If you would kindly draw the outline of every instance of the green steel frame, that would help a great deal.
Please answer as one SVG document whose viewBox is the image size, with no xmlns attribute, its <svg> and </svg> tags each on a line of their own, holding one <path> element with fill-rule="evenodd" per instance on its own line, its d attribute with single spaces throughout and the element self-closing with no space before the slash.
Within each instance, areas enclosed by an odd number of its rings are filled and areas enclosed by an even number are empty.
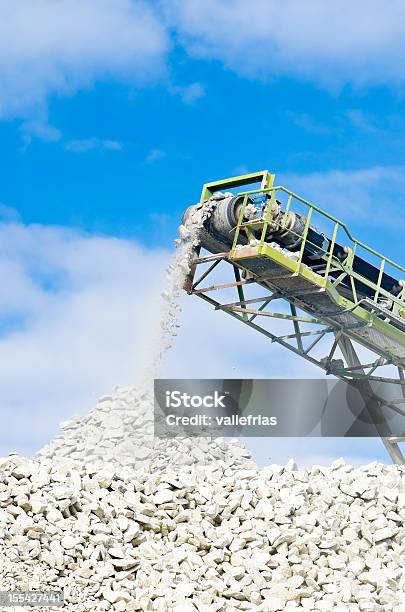
<svg viewBox="0 0 405 612">
<path fill-rule="evenodd" d="M 237 193 L 244 197 L 237 225 L 234 229 L 233 246 L 229 252 L 204 256 L 196 255 L 188 291 L 237 319 L 330 374 L 361 387 L 363 393 L 374 401 L 376 410 L 387 407 L 405 418 L 405 282 L 399 296 L 393 296 L 381 286 L 384 271 L 389 266 L 401 279 L 405 278 L 405 269 L 353 237 L 344 223 L 282 186 L 274 186 L 275 175 L 265 171 L 204 184 L 200 201 L 208 199 L 215 191 L 233 189 L 260 182 L 260 188 Z M 266 242 L 266 234 L 270 223 L 275 229 L 271 213 L 276 200 L 284 198 L 284 212 L 295 212 L 297 207 L 305 209 L 306 223 L 299 250 L 292 256 Z M 322 253 L 323 267 L 314 271 L 303 263 L 304 246 L 309 243 L 308 230 L 315 217 L 322 222 L 327 221 L 332 228 L 330 247 Z M 269 194 L 269 203 L 261 219 L 247 222 L 243 220 L 249 196 L 254 194 Z M 355 254 L 360 252 L 362 256 L 378 262 L 379 275 L 376 284 L 355 272 L 352 265 Z M 249 261 L 266 259 L 283 272 L 283 276 L 261 278 L 249 270 Z M 399 436 L 388 435 L 384 427 L 383 441 L 393 461 L 399 464 L 405 463 L 399 444 L 405 440 L 405 432 Z M 229 282 L 200 287 L 203 280 L 207 279 L 225 261 L 226 269 L 233 270 L 233 279 Z M 377 395 L 370 384 L 388 382 L 398 385 L 399 397 L 389 402 Z M 326 294 L 335 308 L 333 315 L 318 308 L 308 308 L 308 296 L 318 296 Z M 275 330 L 270 330 L 256 321 L 260 318 L 265 321 L 282 320 L 291 324 L 291 333 L 279 333 Z M 343 262 L 334 258 L 333 249 L 338 237 L 344 236 L 347 256 Z M 372 289 L 373 299 L 365 300 L 357 295 L 355 280 L 363 283 Z M 247 298 L 245 292 L 250 284 L 264 291 L 264 295 Z M 267 307 L 277 301 L 288 307 L 288 313 L 269 311 Z M 374 356 L 370 359 L 357 351 L 353 342 L 363 345 Z M 235 300 L 231 302 L 220 295 L 232 288 L 236 289 Z M 237 242 L 242 231 L 251 243 L 243 247 Z M 319 356 L 319 350 L 327 341 L 328 345 L 326 356 Z M 205 271 L 196 279 L 196 272 L 202 264 Z M 346 287 L 345 296 L 341 291 L 344 278 Z M 301 289 L 297 289 L 296 279 L 302 281 Z M 384 338 L 383 346 L 373 338 Z M 280 288 L 280 278 L 288 279 Z M 351 295 L 347 295 L 347 286 L 351 286 Z M 339 349 L 342 358 L 335 358 Z M 258 229 L 261 239 L 255 239 Z M 291 278 L 291 290 L 287 287 Z"/>
</svg>

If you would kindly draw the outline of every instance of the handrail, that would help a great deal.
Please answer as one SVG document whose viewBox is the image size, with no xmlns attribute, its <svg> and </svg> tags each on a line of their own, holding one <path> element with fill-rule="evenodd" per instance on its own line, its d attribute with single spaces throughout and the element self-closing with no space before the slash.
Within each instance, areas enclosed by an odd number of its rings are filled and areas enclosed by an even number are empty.
<svg viewBox="0 0 405 612">
<path fill-rule="evenodd" d="M 385 262 L 402 272 L 405 272 L 405 268 L 396 263 L 370 247 L 369 246 L 353 237 L 346 225 L 346 224 L 330 214 L 325 212 L 317 206 L 306 200 L 285 187 L 280 185 L 265 189 L 258 189 L 241 192 L 237 195 L 244 196 L 260 193 L 267 193 L 281 191 L 301 202 L 308 207 L 316 211 L 333 222 L 338 224 L 343 229 L 350 240 L 355 244 L 364 249 L 381 260 L 385 260 Z"/>
<path fill-rule="evenodd" d="M 303 234 L 297 234 L 292 228 L 288 231 L 302 239 L 302 243 L 300 247 L 296 273 L 299 273 L 306 243 L 314 246 L 320 247 L 307 238 L 313 211 L 329 219 L 334 225 L 332 238 L 329 242 L 328 250 L 324 251 L 325 269 L 321 274 L 327 284 L 332 264 L 349 277 L 355 304 L 359 302 L 354 278 L 366 285 L 374 291 L 374 302 L 378 303 L 379 297 L 384 297 L 396 305 L 396 308 L 402 310 L 404 306 L 405 288 L 404 285 L 398 296 L 392 294 L 382 287 L 382 282 L 385 266 L 389 264 L 403 273 L 404 268 L 353 237 L 344 223 L 298 195 L 282 186 L 276 186 L 240 192 L 238 196 L 243 196 L 243 202 L 239 213 L 238 220 L 235 230 L 231 254 L 235 256 L 240 231 L 243 229 L 249 237 L 250 228 L 260 221 L 261 229 L 261 236 L 258 242 L 259 250 L 263 247 L 268 226 L 271 222 L 271 213 L 276 197 L 277 191 L 282 191 L 289 195 L 284 213 L 292 209 L 292 202 L 296 200 L 302 203 L 309 209 L 307 215 Z M 357 246 L 372 254 L 379 259 L 377 283 L 353 270 L 352 265 Z M 271 193 L 270 199 L 261 219 L 255 219 L 251 221 L 243 221 L 245 209 L 250 195 Z M 339 226 L 344 231 L 351 243 L 347 248 L 347 258 L 343 261 L 338 260 L 332 253 L 336 242 Z M 338 277 L 334 284 L 338 285 L 342 279 Z M 285 215 L 281 225 L 285 224 Z"/>
</svg>

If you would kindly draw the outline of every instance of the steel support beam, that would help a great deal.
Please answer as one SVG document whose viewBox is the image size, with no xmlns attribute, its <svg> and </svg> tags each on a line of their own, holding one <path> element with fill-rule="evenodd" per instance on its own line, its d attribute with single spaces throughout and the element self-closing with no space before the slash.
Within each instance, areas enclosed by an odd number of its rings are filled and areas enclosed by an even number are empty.
<svg viewBox="0 0 405 612">
<path fill-rule="evenodd" d="M 405 465 L 405 458 L 398 444 L 394 439 L 392 432 L 387 436 L 388 425 L 385 420 L 381 409 L 382 402 L 376 398 L 369 381 L 366 378 L 356 383 L 356 387 L 362 395 L 363 400 L 367 406 L 374 423 L 376 423 L 376 429 L 378 430 L 384 445 L 393 462 L 398 465 Z M 354 367 L 361 370 L 365 374 L 360 360 L 351 340 L 348 337 L 341 335 L 338 340 L 339 347 L 349 367 Z M 381 426 L 382 421 L 385 421 L 385 427 Z"/>
</svg>

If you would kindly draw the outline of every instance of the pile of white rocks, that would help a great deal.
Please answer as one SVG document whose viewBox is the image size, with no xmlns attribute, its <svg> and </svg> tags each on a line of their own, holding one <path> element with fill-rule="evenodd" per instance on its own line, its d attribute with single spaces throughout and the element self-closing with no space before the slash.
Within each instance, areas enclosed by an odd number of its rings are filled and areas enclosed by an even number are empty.
<svg viewBox="0 0 405 612">
<path fill-rule="evenodd" d="M 46 457 L 32 460 L 11 456 L 0 460 L 0 561 L 2 590 L 26 589 L 64 590 L 65 609 L 79 612 L 94 610 L 154 610 L 171 612 L 253 610 L 266 612 L 288 610 L 405 612 L 405 469 L 375 463 L 355 470 L 340 459 L 331 466 L 300 469 L 292 462 L 283 467 L 271 466 L 261 469 L 243 465 L 243 457 L 222 459 L 208 463 L 166 468 L 154 473 L 106 461 L 102 469 L 67 459 L 58 463 Z"/>
<path fill-rule="evenodd" d="M 60 424 L 64 434 L 57 437 L 39 452 L 40 456 L 56 462 L 63 461 L 67 458 L 88 465 L 94 470 L 103 469 L 105 464 L 112 464 L 116 467 L 128 468 L 136 475 L 170 469 L 175 469 L 196 464 L 203 465 L 213 462 L 223 462 L 234 468 L 242 467 L 246 469 L 256 467 L 244 445 L 235 439 L 226 441 L 221 438 L 186 438 L 160 439 L 154 437 L 154 414 L 153 399 L 151 394 L 136 387 L 118 387 L 112 395 L 101 397 L 93 410 L 86 416 L 72 418 Z"/>
</svg>

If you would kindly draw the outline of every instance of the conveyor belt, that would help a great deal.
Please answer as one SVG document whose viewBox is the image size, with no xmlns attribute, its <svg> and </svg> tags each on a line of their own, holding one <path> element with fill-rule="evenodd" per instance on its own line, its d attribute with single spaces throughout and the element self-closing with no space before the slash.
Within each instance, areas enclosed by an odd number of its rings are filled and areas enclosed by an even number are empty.
<svg viewBox="0 0 405 612">
<path fill-rule="evenodd" d="M 201 202 L 216 192 L 249 184 L 260 179 L 262 188 L 240 194 L 227 194 L 217 197 L 216 207 L 201 232 L 201 246 L 213 255 L 206 257 L 196 255 L 195 264 L 186 284 L 187 291 L 200 297 L 219 309 L 224 311 L 325 371 L 349 382 L 364 381 L 364 394 L 369 395 L 374 383 L 393 383 L 399 391 L 399 395 L 393 404 L 375 395 L 378 410 L 383 406 L 405 415 L 405 269 L 352 237 L 345 224 L 283 187 L 274 187 L 274 176 L 266 171 L 204 185 Z M 225 262 L 234 273 L 234 281 L 200 288 L 220 262 Z M 385 445 L 394 463 L 405 463 L 403 455 L 398 445 L 403 440 L 401 436 L 386 437 L 381 433 Z M 259 323 L 260 318 L 291 321 L 293 334 L 282 334 Z M 245 298 L 244 285 L 254 284 L 268 292 L 258 300 Z M 224 302 L 212 294 L 233 287 L 237 289 L 237 302 Z M 291 315 L 267 310 L 268 304 L 279 298 L 290 308 Z M 325 235 L 317 230 L 314 218 L 317 214 L 332 225 L 331 235 Z M 324 357 L 314 354 L 320 340 L 329 338 L 330 342 L 329 353 Z M 375 356 L 369 364 L 364 356 L 356 351 L 353 342 L 360 344 Z M 206 260 L 211 266 L 196 280 L 196 268 Z M 258 215 L 254 209 L 254 199 L 257 195 L 264 204 Z M 335 353 L 339 346 L 343 359 L 336 359 Z M 293 208 L 297 203 L 302 208 L 300 213 Z M 301 327 L 316 324 L 311 331 Z M 280 196 L 287 196 L 283 207 Z M 346 242 L 339 241 L 339 235 L 343 235 Z M 398 375 L 392 373 L 392 368 L 396 368 Z M 254 309 L 254 302 L 262 302 Z M 248 204 L 251 210 L 246 214 Z"/>
</svg>

